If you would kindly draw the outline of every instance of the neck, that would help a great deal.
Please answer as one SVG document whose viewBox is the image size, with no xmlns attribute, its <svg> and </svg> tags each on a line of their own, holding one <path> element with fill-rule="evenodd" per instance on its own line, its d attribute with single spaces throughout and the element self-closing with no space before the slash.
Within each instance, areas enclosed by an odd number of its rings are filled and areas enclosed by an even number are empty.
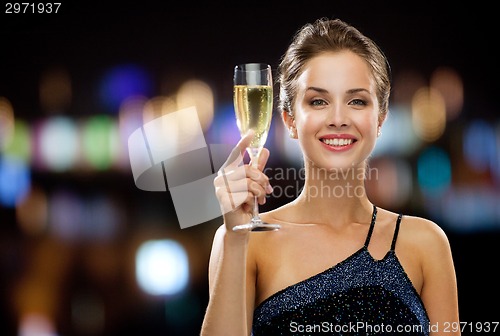
<svg viewBox="0 0 500 336">
<path fill-rule="evenodd" d="M 306 164 L 305 169 L 305 182 L 301 193 L 296 200 L 296 204 L 301 205 L 307 210 L 302 212 L 307 215 L 307 220 L 317 223 L 328 223 L 332 222 L 332 212 L 336 223 L 347 223 L 361 220 L 366 217 L 366 213 L 372 211 L 372 205 L 367 196 L 365 186 L 366 170 L 365 165 L 346 168 L 333 168 L 329 169 L 316 167 Z"/>
</svg>

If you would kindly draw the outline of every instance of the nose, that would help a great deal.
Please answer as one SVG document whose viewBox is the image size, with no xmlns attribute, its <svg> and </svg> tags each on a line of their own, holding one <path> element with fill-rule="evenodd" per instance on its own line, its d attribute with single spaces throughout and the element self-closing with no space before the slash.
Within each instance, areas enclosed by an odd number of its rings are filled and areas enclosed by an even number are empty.
<svg viewBox="0 0 500 336">
<path fill-rule="evenodd" d="M 349 117 L 345 107 L 338 103 L 337 104 L 333 104 L 331 105 L 326 118 L 326 122 L 329 128 L 330 127 L 338 128 L 347 127 L 349 124 Z"/>
</svg>

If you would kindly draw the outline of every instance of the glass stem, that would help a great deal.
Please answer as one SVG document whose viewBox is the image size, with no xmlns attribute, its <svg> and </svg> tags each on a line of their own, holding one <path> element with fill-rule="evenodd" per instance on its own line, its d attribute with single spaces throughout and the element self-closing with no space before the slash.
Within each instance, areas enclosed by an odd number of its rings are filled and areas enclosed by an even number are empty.
<svg viewBox="0 0 500 336">
<path fill-rule="evenodd" d="M 250 155 L 252 162 L 252 167 L 258 168 L 258 164 L 260 151 L 260 148 L 250 147 L 249 150 Z M 260 223 L 261 221 L 259 213 L 259 209 L 258 198 L 257 196 L 254 196 L 253 214 L 252 218 L 252 222 L 255 223 Z"/>
<path fill-rule="evenodd" d="M 254 222 L 259 222 L 261 221 L 259 213 L 259 209 L 257 196 L 255 196 L 254 199 L 253 215 L 252 220 Z"/>
</svg>

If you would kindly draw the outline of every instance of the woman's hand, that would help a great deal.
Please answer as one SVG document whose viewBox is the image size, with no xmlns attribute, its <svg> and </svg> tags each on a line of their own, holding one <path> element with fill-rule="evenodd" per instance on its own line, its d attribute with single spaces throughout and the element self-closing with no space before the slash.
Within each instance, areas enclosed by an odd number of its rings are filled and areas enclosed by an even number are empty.
<svg viewBox="0 0 500 336">
<path fill-rule="evenodd" d="M 272 193 L 272 188 L 269 183 L 269 178 L 262 171 L 266 164 L 269 157 L 269 151 L 266 147 L 262 149 L 258 159 L 258 167 L 253 167 L 251 162 L 248 164 L 243 164 L 243 158 L 248 147 L 254 135 L 252 131 L 242 137 L 231 153 L 229 157 L 219 171 L 217 176 L 214 180 L 215 191 L 220 204 L 226 227 L 230 232 L 234 226 L 248 223 L 251 219 L 255 195 L 259 204 L 264 204 L 266 200 L 266 195 Z"/>
</svg>

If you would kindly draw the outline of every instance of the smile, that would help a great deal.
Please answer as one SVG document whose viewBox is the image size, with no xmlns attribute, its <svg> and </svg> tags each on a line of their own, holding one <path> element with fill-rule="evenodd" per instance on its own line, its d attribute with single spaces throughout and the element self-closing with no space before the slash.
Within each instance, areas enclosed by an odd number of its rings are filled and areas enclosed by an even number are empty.
<svg viewBox="0 0 500 336">
<path fill-rule="evenodd" d="M 322 142 L 330 146 L 332 146 L 341 147 L 350 145 L 355 141 L 354 139 L 340 138 L 326 139 L 324 138 L 320 140 L 322 141 Z"/>
</svg>

